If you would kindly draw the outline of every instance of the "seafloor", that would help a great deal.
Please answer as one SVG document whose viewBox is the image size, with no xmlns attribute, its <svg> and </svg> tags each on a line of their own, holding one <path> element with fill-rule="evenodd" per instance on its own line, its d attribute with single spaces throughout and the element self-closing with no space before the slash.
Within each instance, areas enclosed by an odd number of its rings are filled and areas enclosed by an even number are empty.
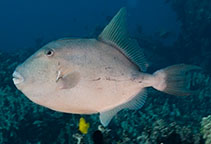
<svg viewBox="0 0 211 144">
<path fill-rule="evenodd" d="M 200 87 L 200 93 L 196 95 L 185 97 L 172 96 L 156 91 L 152 88 L 148 88 L 149 94 L 145 104 L 142 109 L 135 111 L 131 111 L 125 110 L 118 113 L 107 128 L 100 128 L 103 138 L 104 144 L 155 144 L 159 143 L 170 144 L 197 144 L 202 143 L 211 144 L 211 78 L 210 80 L 211 69 L 211 0 L 168 0 L 165 2 L 171 2 L 173 8 L 177 14 L 182 25 L 179 37 L 173 45 L 169 46 L 163 45 L 161 41 L 152 39 L 142 34 L 136 37 L 143 48 L 150 63 L 149 72 L 152 72 L 157 69 L 170 65 L 180 63 L 194 64 L 203 67 L 204 73 L 195 74 L 196 79 L 192 84 L 193 87 Z M 78 129 L 78 122 L 81 115 L 74 115 L 55 112 L 37 105 L 28 100 L 25 96 L 18 91 L 13 84 L 11 75 L 17 65 L 23 61 L 35 51 L 30 51 L 24 50 L 20 50 L 15 53 L 6 53 L 0 52 L 0 134 L 0 144 L 68 144 L 81 143 L 93 143 L 93 135 L 100 126 L 98 115 L 87 116 L 83 116 L 90 124 L 88 134 L 82 135 Z M 99 27 L 96 34 L 100 32 Z"/>
</svg>

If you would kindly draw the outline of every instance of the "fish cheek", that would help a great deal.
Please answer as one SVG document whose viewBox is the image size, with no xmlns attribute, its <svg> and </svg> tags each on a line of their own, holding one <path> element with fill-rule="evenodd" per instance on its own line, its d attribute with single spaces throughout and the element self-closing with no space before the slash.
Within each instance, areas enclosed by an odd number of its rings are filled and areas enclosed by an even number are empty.
<svg viewBox="0 0 211 144">
<path fill-rule="evenodd" d="M 70 72 L 72 73 L 67 73 L 69 74 L 65 75 L 58 80 L 57 85 L 58 83 L 58 88 L 61 89 L 70 89 L 76 87 L 80 80 L 80 73 L 78 72 Z"/>
</svg>

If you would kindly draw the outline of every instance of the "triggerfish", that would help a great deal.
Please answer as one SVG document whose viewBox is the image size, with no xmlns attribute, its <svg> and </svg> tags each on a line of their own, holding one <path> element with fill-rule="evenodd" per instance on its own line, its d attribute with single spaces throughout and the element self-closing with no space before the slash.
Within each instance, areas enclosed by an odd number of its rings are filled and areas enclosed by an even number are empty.
<svg viewBox="0 0 211 144">
<path fill-rule="evenodd" d="M 199 70 L 199 66 L 180 64 L 174 65 L 157 71 L 152 74 L 146 73 L 147 67 L 147 63 L 144 56 L 143 51 L 139 46 L 138 42 L 134 39 L 130 38 L 126 26 L 126 9 L 122 8 L 113 18 L 100 34 L 97 38 L 84 39 L 82 38 L 64 38 L 53 41 L 45 45 L 25 61 L 17 67 L 13 74 L 13 81 L 17 88 L 27 97 L 33 102 L 56 111 L 77 114 L 94 114 L 99 113 L 100 121 L 104 126 L 107 126 L 111 120 L 117 113 L 123 109 L 140 109 L 143 105 L 147 97 L 147 87 L 152 87 L 157 90 L 173 95 L 183 96 L 192 94 L 194 92 L 187 88 L 189 80 L 186 74 L 190 71 Z"/>
</svg>

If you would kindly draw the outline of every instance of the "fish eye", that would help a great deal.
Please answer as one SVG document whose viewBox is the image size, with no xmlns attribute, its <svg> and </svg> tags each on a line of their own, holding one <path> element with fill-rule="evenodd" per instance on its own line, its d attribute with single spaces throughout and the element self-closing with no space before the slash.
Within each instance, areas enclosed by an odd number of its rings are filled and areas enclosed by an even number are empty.
<svg viewBox="0 0 211 144">
<path fill-rule="evenodd" d="M 45 52 L 45 53 L 48 57 L 53 56 L 54 52 L 54 50 L 52 49 L 47 49 Z"/>
</svg>

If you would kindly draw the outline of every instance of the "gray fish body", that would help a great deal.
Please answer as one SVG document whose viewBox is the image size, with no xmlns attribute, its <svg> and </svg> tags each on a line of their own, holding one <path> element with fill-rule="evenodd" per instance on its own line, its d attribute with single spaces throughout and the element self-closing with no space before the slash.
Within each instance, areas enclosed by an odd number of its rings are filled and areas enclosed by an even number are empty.
<svg viewBox="0 0 211 144">
<path fill-rule="evenodd" d="M 110 109 L 127 101 L 136 95 L 141 89 L 140 84 L 135 80 L 140 73 L 136 65 L 135 65 L 122 53 L 117 49 L 109 45 L 94 39 L 62 39 L 50 43 L 40 50 L 51 48 L 55 50 L 54 66 L 51 65 L 53 70 L 47 74 L 51 76 L 53 81 L 49 81 L 47 85 L 42 83 L 38 91 L 43 93 L 47 88 L 51 90 L 44 97 L 35 96 L 38 94 L 33 94 L 31 91 L 28 93 L 23 90 L 26 94 L 31 100 L 55 110 L 64 112 L 73 113 L 95 113 L 103 111 Z M 76 86 L 70 89 L 60 89 L 59 84 L 56 80 L 56 76 L 59 70 L 62 72 L 67 70 L 67 68 L 69 73 L 75 72 L 79 74 L 79 80 Z M 31 58 L 37 57 L 37 53 L 30 58 L 25 63 L 31 62 Z M 21 71 L 21 68 L 17 68 L 17 71 Z M 38 80 L 40 76 L 37 76 Z"/>
<path fill-rule="evenodd" d="M 126 23 L 125 19 L 126 11 L 123 7 L 106 27 L 97 39 L 68 39 L 70 38 L 61 39 L 51 42 L 44 46 L 22 64 L 18 66 L 13 74 L 13 81 L 17 88 L 21 91 L 32 101 L 38 104 L 60 112 L 83 114 L 87 114 L 100 113 L 100 120 L 103 125 L 107 127 L 113 116 L 123 109 L 140 109 L 143 105 L 147 96 L 145 87 L 151 87 L 169 94 L 180 95 L 188 95 L 192 92 L 186 89 L 187 83 L 186 73 L 193 70 L 200 70 L 197 66 L 186 65 L 182 64 L 178 65 L 174 65 L 157 71 L 153 74 L 148 74 L 144 73 L 147 65 L 143 53 L 136 40 L 129 38 L 126 28 Z"/>
</svg>

